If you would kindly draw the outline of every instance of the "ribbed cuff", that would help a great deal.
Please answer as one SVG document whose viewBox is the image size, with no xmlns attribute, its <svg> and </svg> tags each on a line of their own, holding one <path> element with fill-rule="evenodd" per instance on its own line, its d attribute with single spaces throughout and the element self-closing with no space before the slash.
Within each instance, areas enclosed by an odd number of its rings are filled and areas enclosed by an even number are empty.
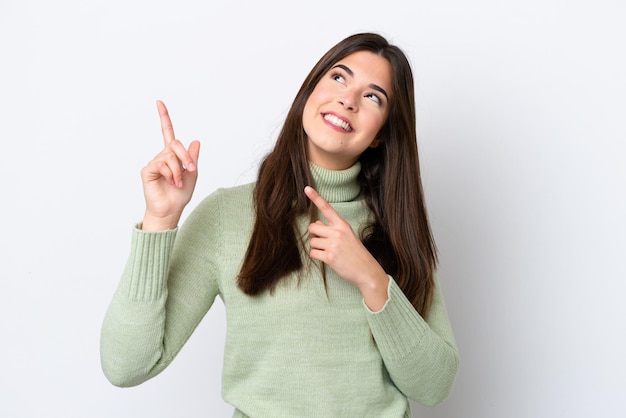
<svg viewBox="0 0 626 418">
<path fill-rule="evenodd" d="M 419 314 L 392 278 L 390 276 L 388 291 L 388 300 L 382 309 L 377 312 L 373 312 L 364 305 L 367 310 L 367 318 L 374 337 L 381 353 L 386 353 L 385 357 L 394 360 L 403 358 L 408 354 L 418 345 L 426 331 L 427 325 L 424 320 Z"/>
<path fill-rule="evenodd" d="M 166 290 L 167 275 L 169 268 L 169 260 L 177 229 L 159 232 L 148 232 L 135 228 L 132 235 L 131 254 L 129 258 L 127 267 L 128 283 L 128 296 L 129 300 L 149 302 L 159 299 Z"/>
</svg>

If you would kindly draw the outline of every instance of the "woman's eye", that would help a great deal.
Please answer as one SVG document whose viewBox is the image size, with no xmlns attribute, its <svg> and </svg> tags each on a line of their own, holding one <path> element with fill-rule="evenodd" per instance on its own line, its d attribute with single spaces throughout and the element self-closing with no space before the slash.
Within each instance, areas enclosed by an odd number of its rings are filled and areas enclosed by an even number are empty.
<svg viewBox="0 0 626 418">
<path fill-rule="evenodd" d="M 340 74 L 333 74 L 332 77 L 332 79 L 341 83 L 343 83 L 345 82 L 345 78 Z"/>
<path fill-rule="evenodd" d="M 371 93 L 367 94 L 366 97 L 370 99 L 379 105 L 383 103 L 382 102 L 380 98 L 380 97 L 375 94 Z"/>
</svg>

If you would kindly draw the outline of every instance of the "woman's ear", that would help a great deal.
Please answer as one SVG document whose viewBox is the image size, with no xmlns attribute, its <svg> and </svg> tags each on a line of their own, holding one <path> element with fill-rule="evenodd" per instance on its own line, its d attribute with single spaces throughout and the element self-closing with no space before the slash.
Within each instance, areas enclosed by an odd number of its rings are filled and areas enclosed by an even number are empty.
<svg viewBox="0 0 626 418">
<path fill-rule="evenodd" d="M 382 142 L 382 140 L 378 135 L 372 142 L 369 146 L 369 148 L 377 148 Z"/>
</svg>

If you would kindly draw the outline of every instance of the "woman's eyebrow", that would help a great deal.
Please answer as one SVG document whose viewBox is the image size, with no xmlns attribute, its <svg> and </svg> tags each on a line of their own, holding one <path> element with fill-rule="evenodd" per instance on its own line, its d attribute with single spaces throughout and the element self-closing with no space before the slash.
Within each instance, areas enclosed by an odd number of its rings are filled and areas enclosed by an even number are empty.
<svg viewBox="0 0 626 418">
<path fill-rule="evenodd" d="M 338 68 L 344 69 L 343 70 L 351 77 L 355 76 L 354 75 L 353 71 L 348 67 L 342 64 L 338 64 L 331 68 L 333 69 Z M 389 98 L 387 92 L 381 87 L 375 84 L 369 84 L 369 87 L 373 89 L 378 91 L 386 97 L 386 98 L 388 102 Z"/>
<path fill-rule="evenodd" d="M 347 73 L 352 77 L 354 76 L 354 74 L 352 70 L 348 67 L 346 65 L 340 64 L 338 64 L 333 67 L 332 68 L 332 69 L 339 68 L 343 69 Z"/>
</svg>

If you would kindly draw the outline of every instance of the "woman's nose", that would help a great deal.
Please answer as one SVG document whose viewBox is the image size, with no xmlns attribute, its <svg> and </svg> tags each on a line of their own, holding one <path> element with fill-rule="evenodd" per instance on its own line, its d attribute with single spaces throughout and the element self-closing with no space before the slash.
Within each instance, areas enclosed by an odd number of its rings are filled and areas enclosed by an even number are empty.
<svg viewBox="0 0 626 418">
<path fill-rule="evenodd" d="M 346 92 L 345 92 L 339 97 L 339 102 L 343 107 L 347 109 L 347 110 L 354 111 L 358 110 L 356 96 L 354 92 L 350 91 Z"/>
</svg>

